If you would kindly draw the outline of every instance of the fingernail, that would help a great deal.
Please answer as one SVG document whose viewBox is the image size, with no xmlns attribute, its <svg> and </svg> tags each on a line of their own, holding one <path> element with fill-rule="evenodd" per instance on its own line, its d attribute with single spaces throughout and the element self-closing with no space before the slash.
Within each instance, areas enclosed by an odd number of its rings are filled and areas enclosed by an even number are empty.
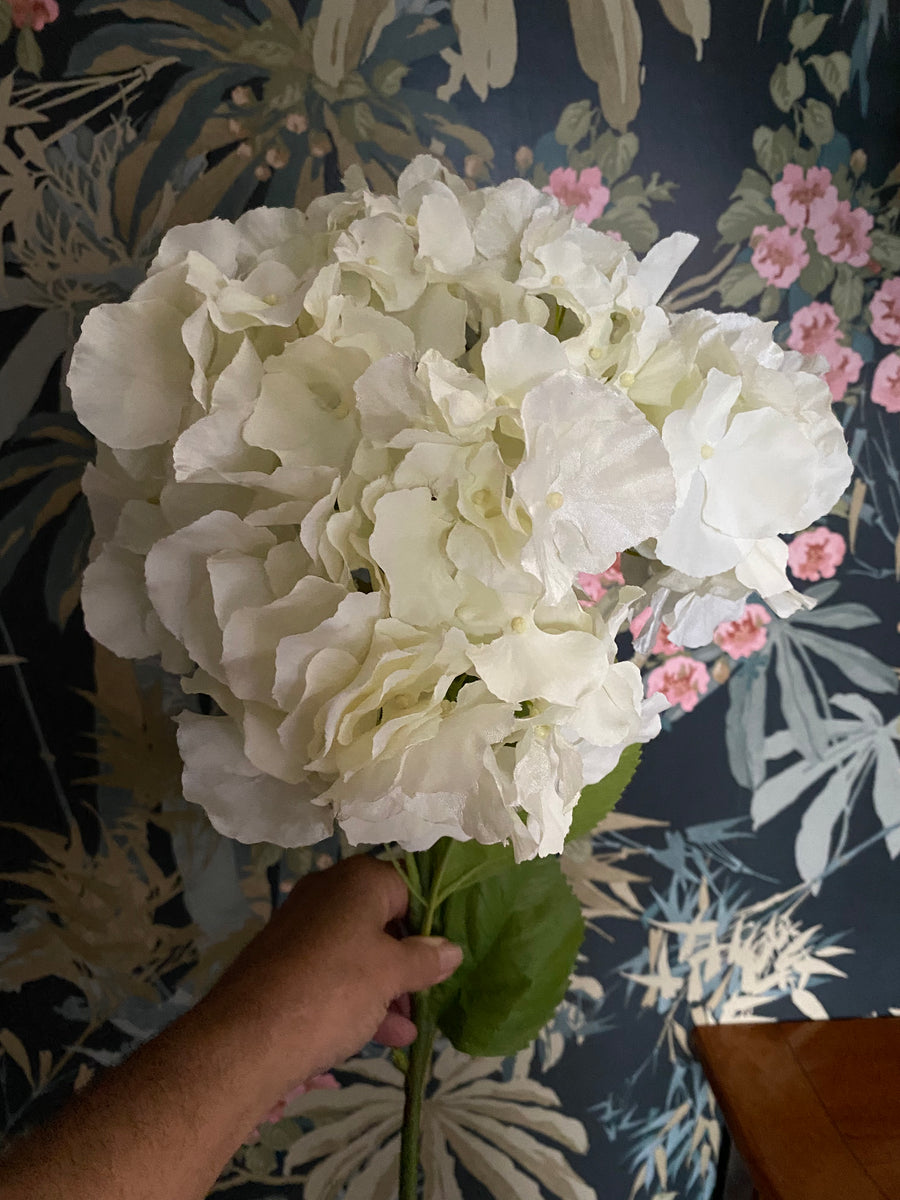
<svg viewBox="0 0 900 1200">
<path fill-rule="evenodd" d="M 439 964 L 442 974 L 442 978 L 446 978 L 456 970 L 463 961 L 464 953 L 460 946 L 444 938 L 430 936 L 421 938 L 425 942 L 437 946 Z"/>
</svg>

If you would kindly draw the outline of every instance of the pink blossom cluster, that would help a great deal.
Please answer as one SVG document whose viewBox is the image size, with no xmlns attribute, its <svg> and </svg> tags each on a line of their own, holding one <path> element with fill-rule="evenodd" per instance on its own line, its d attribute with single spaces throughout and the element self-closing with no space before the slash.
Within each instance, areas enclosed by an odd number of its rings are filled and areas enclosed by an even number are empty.
<svg viewBox="0 0 900 1200">
<path fill-rule="evenodd" d="M 685 654 L 681 654 L 670 658 L 648 675 L 646 685 L 647 696 L 661 692 L 671 704 L 680 706 L 685 712 L 690 712 L 695 708 L 701 696 L 708 690 L 710 677 L 708 669 L 705 664 Z"/>
<path fill-rule="evenodd" d="M 683 647 L 671 641 L 669 637 L 669 628 L 665 623 L 661 623 L 653 646 L 650 654 L 668 656 L 682 652 Z M 631 620 L 629 627 L 632 637 L 636 639 L 640 634 L 651 614 L 651 609 L 648 605 Z"/>
<path fill-rule="evenodd" d="M 881 360 L 874 374 L 870 396 L 872 401 L 892 413 L 900 413 L 900 354 L 894 353 L 888 355 Z"/>
<path fill-rule="evenodd" d="M 624 585 L 625 581 L 621 571 L 621 554 L 617 554 L 613 564 L 605 571 L 595 574 L 579 572 L 577 576 L 577 585 L 588 599 L 581 601 L 583 607 L 590 607 L 601 599 L 613 585 Z"/>
<path fill-rule="evenodd" d="M 760 224 L 752 231 L 751 242 L 754 250 L 751 261 L 760 276 L 775 287 L 786 288 L 796 281 L 809 260 L 809 254 L 802 230 L 812 230 L 818 252 L 835 262 L 860 267 L 868 264 L 873 216 L 862 207 L 852 207 L 848 200 L 840 200 L 829 169 L 823 167 L 812 167 L 805 171 L 797 164 L 786 164 L 781 178 L 771 189 L 776 211 L 784 218 L 785 225 L 770 229 Z"/>
<path fill-rule="evenodd" d="M 806 355 L 822 355 L 830 367 L 825 376 L 834 401 L 843 400 L 849 384 L 858 381 L 863 364 L 861 355 L 839 341 L 839 317 L 830 303 L 813 302 L 795 312 L 791 320 L 787 344 L 790 348 Z"/>
<path fill-rule="evenodd" d="M 795 578 L 813 581 L 833 577 L 844 558 L 846 551 L 846 540 L 839 534 L 830 530 L 826 527 L 821 526 L 799 533 L 788 545 L 788 566 Z"/>
<path fill-rule="evenodd" d="M 30 28 L 40 33 L 47 24 L 54 22 L 59 16 L 59 5 L 57 0 L 7 0 L 11 11 L 13 25 L 19 29 Z"/>
<path fill-rule="evenodd" d="M 744 658 L 761 649 L 765 645 L 767 638 L 766 628 L 772 617 L 764 606 L 754 603 L 748 603 L 740 617 L 734 620 L 720 623 L 714 633 L 713 640 L 719 646 L 733 659 Z"/>
<path fill-rule="evenodd" d="M 572 168 L 555 168 L 550 175 L 548 184 L 543 190 L 557 198 L 562 204 L 575 209 L 575 218 L 588 224 L 600 217 L 610 200 L 610 190 L 603 184 L 601 170 L 596 167 L 588 167 L 579 172 Z"/>
<path fill-rule="evenodd" d="M 872 332 L 878 340 L 887 345 L 900 346 L 900 277 L 895 277 L 884 282 L 872 298 L 870 307 Z"/>
</svg>

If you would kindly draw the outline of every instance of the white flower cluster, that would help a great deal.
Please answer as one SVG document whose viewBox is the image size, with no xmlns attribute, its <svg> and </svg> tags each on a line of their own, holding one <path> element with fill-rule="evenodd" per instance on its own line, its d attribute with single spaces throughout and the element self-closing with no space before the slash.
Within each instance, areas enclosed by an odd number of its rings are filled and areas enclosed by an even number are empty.
<svg viewBox="0 0 900 1200">
<path fill-rule="evenodd" d="M 362 186 L 312 203 L 308 211 L 256 209 L 233 224 L 216 219 L 168 233 L 147 278 L 128 302 L 93 309 L 74 353 L 69 380 L 78 416 L 100 441 L 97 463 L 84 478 L 98 536 L 82 593 L 88 631 L 122 657 L 159 656 L 188 691 L 212 698 L 215 715 L 186 711 L 178 718 L 186 797 L 204 805 L 217 829 L 243 840 L 306 845 L 328 834 L 335 817 L 351 840 L 425 849 L 440 837 L 513 842 L 519 859 L 560 851 L 581 787 L 610 771 L 623 747 L 657 732 L 660 698 L 644 701 L 638 668 L 616 660 L 615 636 L 636 605 L 650 602 L 681 644 L 698 644 L 755 589 L 781 614 L 799 603 L 785 577 L 786 547 L 777 535 L 802 528 L 838 500 L 851 471 L 826 384 L 773 344 L 770 328 L 749 317 L 695 312 L 672 319 L 657 302 L 695 240 L 676 233 L 638 262 L 626 244 L 575 222 L 556 200 L 520 180 L 473 192 L 432 158 L 419 158 L 400 177 L 397 197 L 371 195 Z M 597 608 L 581 607 L 575 577 L 608 569 L 619 554 L 627 582 Z"/>
</svg>

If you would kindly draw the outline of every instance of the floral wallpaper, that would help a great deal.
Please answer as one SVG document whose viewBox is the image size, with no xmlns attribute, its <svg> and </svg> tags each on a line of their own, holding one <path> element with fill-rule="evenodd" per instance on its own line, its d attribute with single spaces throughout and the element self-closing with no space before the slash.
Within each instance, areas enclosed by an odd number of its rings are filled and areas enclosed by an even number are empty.
<svg viewBox="0 0 900 1200">
<path fill-rule="evenodd" d="M 94 448 L 73 414 L 64 378 L 81 319 L 94 304 L 128 296 L 170 226 L 263 205 L 306 205 L 356 163 L 374 188 L 386 191 L 416 153 L 436 153 L 475 187 L 520 174 L 574 206 L 580 218 L 647 251 L 659 235 L 687 228 L 701 243 L 664 302 L 674 312 L 701 305 L 760 314 L 787 348 L 821 357 L 856 468 L 850 490 L 827 518 L 789 543 L 789 571 L 817 605 L 784 622 L 755 602 L 697 652 L 674 645 L 664 627 L 643 663 L 647 690 L 670 698 L 665 727 L 620 806 L 595 834 L 567 848 L 565 869 L 590 928 L 567 998 L 532 1047 L 512 1060 L 472 1060 L 439 1044 L 423 1120 L 427 1199 L 704 1200 L 712 1196 L 722 1139 L 720 1116 L 687 1041 L 695 1023 L 884 1014 L 899 1002 L 895 900 L 900 879 L 900 138 L 900 28 L 887 0 L 656 0 L 562 0 L 538 6 L 504 0 L 253 0 L 0 0 L 0 645 L 3 897 L 0 948 L 0 1110 L 7 1135 L 25 1129 L 193 1003 L 296 879 L 350 851 L 336 840 L 299 852 L 226 842 L 181 795 L 172 723 L 176 688 L 155 663 L 130 664 L 89 643 L 79 613 L 79 582 L 92 535 L 79 481 Z M 385 1051 L 372 1045 L 340 1072 L 341 1090 L 306 1094 L 236 1154 L 214 1189 L 237 1198 L 390 1199 L 402 1102 L 400 1074 Z M 592 600 L 616 579 L 613 571 L 580 580 Z"/>
</svg>

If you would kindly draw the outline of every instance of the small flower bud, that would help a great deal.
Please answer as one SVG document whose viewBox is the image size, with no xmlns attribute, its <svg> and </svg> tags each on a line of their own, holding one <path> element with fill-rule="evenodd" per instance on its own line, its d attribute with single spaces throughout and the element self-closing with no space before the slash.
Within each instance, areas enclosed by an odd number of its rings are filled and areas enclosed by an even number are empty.
<svg viewBox="0 0 900 1200">
<path fill-rule="evenodd" d="M 233 88 L 231 92 L 231 102 L 240 108 L 251 104 L 255 98 L 251 88 L 244 85 L 240 85 Z"/>
<path fill-rule="evenodd" d="M 865 172 L 868 161 L 867 154 L 863 149 L 859 148 L 852 152 L 849 162 L 850 168 L 854 175 L 858 177 Z"/>
<path fill-rule="evenodd" d="M 517 150 L 514 157 L 515 165 L 518 171 L 523 173 L 529 169 L 533 165 L 534 159 L 534 155 L 532 149 L 526 145 L 522 145 Z"/>
<path fill-rule="evenodd" d="M 326 133 L 319 131 L 314 131 L 309 136 L 310 153 L 315 157 L 322 158 L 326 156 L 330 153 L 332 147 L 330 139 Z"/>
<path fill-rule="evenodd" d="M 288 152 L 285 148 L 278 146 L 272 146 L 267 151 L 265 155 L 266 163 L 275 170 L 281 169 L 289 162 L 290 156 Z"/>
<path fill-rule="evenodd" d="M 284 122 L 285 127 L 289 132 L 300 135 L 308 130 L 309 124 L 307 117 L 303 114 L 294 112 L 287 115 Z"/>
<path fill-rule="evenodd" d="M 475 154 L 465 155 L 464 164 L 464 173 L 467 178 L 473 179 L 477 179 L 481 177 L 485 174 L 485 160 L 479 155 Z"/>
<path fill-rule="evenodd" d="M 723 656 L 717 659 L 711 670 L 711 674 L 716 683 L 720 684 L 725 684 L 730 677 L 731 671 L 731 667 L 727 657 Z"/>
<path fill-rule="evenodd" d="M 254 173 L 257 179 L 264 182 L 270 179 L 272 175 L 272 171 L 267 165 L 260 164 L 255 168 Z"/>
</svg>

